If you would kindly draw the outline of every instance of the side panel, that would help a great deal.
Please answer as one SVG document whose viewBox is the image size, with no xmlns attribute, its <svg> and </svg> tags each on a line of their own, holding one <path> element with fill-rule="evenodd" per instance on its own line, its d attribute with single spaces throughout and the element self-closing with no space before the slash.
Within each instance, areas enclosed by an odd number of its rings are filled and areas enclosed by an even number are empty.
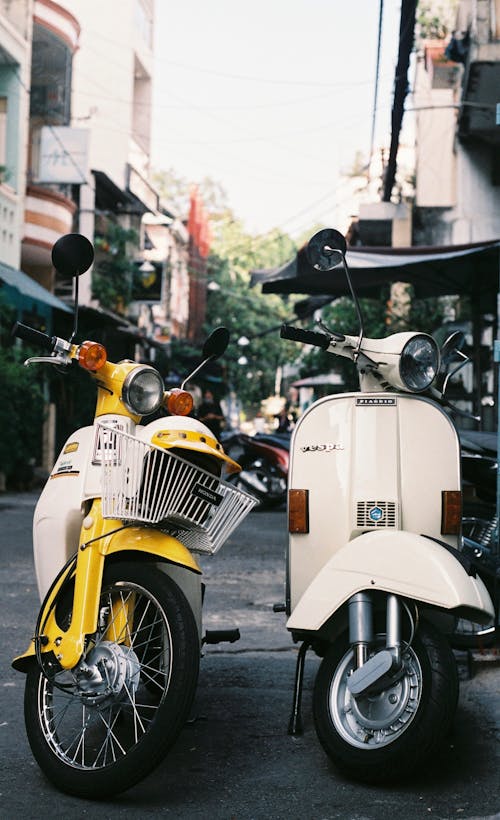
<svg viewBox="0 0 500 820">
<path fill-rule="evenodd" d="M 93 427 L 86 427 L 77 431 L 69 437 L 58 458 L 38 501 L 34 515 L 33 527 L 34 559 L 39 595 L 43 599 L 52 581 L 61 568 L 76 550 L 83 518 L 82 505 L 88 460 L 93 443 Z"/>
<path fill-rule="evenodd" d="M 76 431 L 69 437 L 58 458 L 40 497 L 35 511 L 33 528 L 34 558 L 39 593 L 42 600 L 56 574 L 76 550 L 83 518 L 83 502 L 101 496 L 101 465 L 98 459 L 94 462 L 94 455 L 99 446 L 95 424 Z M 132 434 L 136 426 L 129 418 L 114 416 L 103 416 L 100 420 Z"/>
<path fill-rule="evenodd" d="M 457 537 L 441 536 L 441 490 L 459 490 L 461 486 L 459 442 L 454 428 L 448 417 L 433 403 L 417 396 L 381 393 L 357 393 L 326 397 L 313 405 L 299 421 L 292 440 L 289 487 L 309 490 L 309 534 L 291 534 L 288 573 L 291 612 L 316 575 L 338 549 L 364 532 L 389 528 L 433 536 L 457 546 Z"/>
</svg>

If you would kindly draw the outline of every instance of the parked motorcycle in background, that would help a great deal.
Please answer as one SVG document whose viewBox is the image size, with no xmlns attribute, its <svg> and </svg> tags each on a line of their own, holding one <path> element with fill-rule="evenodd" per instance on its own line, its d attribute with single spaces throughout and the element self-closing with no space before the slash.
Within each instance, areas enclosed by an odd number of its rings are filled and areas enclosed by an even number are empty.
<svg viewBox="0 0 500 820">
<path fill-rule="evenodd" d="M 235 486 L 247 491 L 258 499 L 258 509 L 270 509 L 278 507 L 286 502 L 287 482 L 290 438 L 289 434 L 268 433 L 258 433 L 252 436 L 239 431 L 231 431 L 221 437 L 226 453 L 241 465 L 241 471 L 232 475 L 229 479 Z"/>
<path fill-rule="evenodd" d="M 365 338 L 360 308 L 345 260 L 346 243 L 339 231 L 323 230 L 310 239 L 308 257 L 312 268 L 344 272 L 360 322 L 357 336 L 322 327 L 320 332 L 283 325 L 281 337 L 316 346 L 353 361 L 359 374 L 360 392 L 325 396 L 307 409 L 297 423 L 291 441 L 288 493 L 289 537 L 286 598 L 287 626 L 295 642 L 300 642 L 290 732 L 299 732 L 303 668 L 306 651 L 311 647 L 322 659 L 314 686 L 313 709 L 317 736 L 332 761 L 349 776 L 368 782 L 392 781 L 411 774 L 438 749 L 453 722 L 458 696 L 458 669 L 448 640 L 458 617 L 489 625 L 494 615 L 493 603 L 477 568 L 461 552 L 461 489 L 460 444 L 452 419 L 438 403 L 443 393 L 435 386 L 446 382 L 440 363 L 440 352 L 433 337 L 417 332 L 398 333 L 383 339 Z"/>
<path fill-rule="evenodd" d="M 77 329 L 77 301 L 75 297 L 75 327 L 71 340 L 51 337 L 18 323 L 15 335 L 46 350 L 50 355 L 28 359 L 26 365 L 38 362 L 67 367 L 76 362 L 94 379 L 98 391 L 94 425 L 74 431 L 63 448 L 37 504 L 33 527 L 35 568 L 42 603 L 29 649 L 13 661 L 13 667 L 26 673 L 25 704 L 26 731 L 34 756 L 47 777 L 62 791 L 88 798 L 102 798 L 124 790 L 141 780 L 162 760 L 186 720 L 196 690 L 201 643 L 238 639 L 238 630 L 202 633 L 202 581 L 196 554 L 214 554 L 253 507 L 256 499 L 221 478 L 222 468 L 239 469 L 205 425 L 187 416 L 193 408 L 192 396 L 180 387 L 165 392 L 162 377 L 153 367 L 132 361 L 108 362 L 105 347 L 94 342 L 72 343 Z M 52 253 L 54 267 L 65 276 L 78 276 L 92 265 L 93 247 L 84 237 L 74 233 L 57 240 Z M 227 329 L 218 327 L 204 344 L 202 364 L 223 354 L 229 339 Z M 171 414 L 143 426 L 140 419 L 162 408 Z"/>
</svg>

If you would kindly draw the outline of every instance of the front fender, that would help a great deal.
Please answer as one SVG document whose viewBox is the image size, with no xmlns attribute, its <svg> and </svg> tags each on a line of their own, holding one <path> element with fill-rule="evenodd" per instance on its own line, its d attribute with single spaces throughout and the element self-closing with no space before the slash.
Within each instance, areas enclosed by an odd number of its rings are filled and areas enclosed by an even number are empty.
<svg viewBox="0 0 500 820">
<path fill-rule="evenodd" d="M 149 554 L 171 563 L 181 566 L 198 574 L 202 572 L 197 562 L 191 553 L 182 543 L 172 536 L 152 528 L 134 527 L 127 527 L 116 532 L 109 536 L 103 551 L 106 556 L 121 552 L 132 551 Z"/>
<path fill-rule="evenodd" d="M 133 552 L 137 555 L 150 556 L 189 570 L 197 574 L 201 574 L 201 570 L 196 560 L 185 546 L 178 540 L 171 536 L 153 529 L 137 527 L 127 527 L 106 535 L 87 547 L 82 554 L 85 557 L 77 562 L 75 570 L 74 560 L 61 572 L 52 585 L 43 603 L 38 623 L 45 625 L 43 631 L 46 642 L 41 648 L 42 652 L 54 651 L 55 646 L 63 647 L 65 643 L 71 644 L 73 652 L 71 667 L 82 650 L 77 648 L 83 646 L 83 634 L 92 634 L 97 627 L 98 604 L 101 591 L 103 571 L 106 558 L 120 553 Z M 55 618 L 55 601 L 65 583 L 75 576 L 75 593 L 73 613 L 82 611 L 82 630 L 76 630 L 74 626 L 74 617 L 67 632 L 62 631 Z M 27 651 L 13 660 L 12 666 L 19 671 L 26 671 L 30 662 L 36 655 L 34 638 Z M 78 589 L 82 589 L 85 595 L 78 600 Z M 83 579 L 78 575 L 83 572 Z"/>
<path fill-rule="evenodd" d="M 299 630 L 316 631 L 355 593 L 365 590 L 379 590 L 395 594 L 436 607 L 452 610 L 464 607 L 471 611 L 478 623 L 488 622 L 495 613 L 489 594 L 480 578 L 471 577 L 453 554 L 426 537 L 404 531 L 380 530 L 364 534 L 347 543 L 332 556 L 305 591 L 288 619 L 287 628 L 293 631 Z"/>
</svg>

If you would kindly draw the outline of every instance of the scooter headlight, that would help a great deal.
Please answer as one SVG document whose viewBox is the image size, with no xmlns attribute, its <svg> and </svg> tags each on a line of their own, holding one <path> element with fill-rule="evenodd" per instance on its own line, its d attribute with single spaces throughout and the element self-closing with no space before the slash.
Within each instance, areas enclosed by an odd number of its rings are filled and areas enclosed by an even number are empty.
<svg viewBox="0 0 500 820">
<path fill-rule="evenodd" d="M 404 346 L 400 358 L 400 377 L 407 390 L 414 392 L 422 392 L 430 386 L 436 375 L 439 367 L 439 351 L 436 341 L 430 336 L 420 334 L 412 337 Z"/>
<path fill-rule="evenodd" d="M 156 411 L 160 406 L 162 402 L 164 390 L 163 382 L 161 376 L 154 368 L 147 366 L 141 366 L 132 370 L 127 376 L 124 382 L 122 390 L 122 400 L 129 411 L 134 414 L 142 416 L 150 414 Z"/>
</svg>

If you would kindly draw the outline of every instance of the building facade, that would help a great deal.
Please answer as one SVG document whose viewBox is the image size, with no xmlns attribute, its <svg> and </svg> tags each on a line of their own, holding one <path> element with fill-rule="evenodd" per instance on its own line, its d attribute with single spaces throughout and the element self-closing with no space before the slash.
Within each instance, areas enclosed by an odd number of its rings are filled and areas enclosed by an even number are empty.
<svg viewBox="0 0 500 820">
<path fill-rule="evenodd" d="M 500 0 L 459 0 L 456 23 L 451 41 L 426 41 L 420 53 L 416 68 L 414 102 L 416 113 L 416 181 L 414 227 L 414 243 L 426 245 L 457 244 L 486 241 L 500 238 L 500 127 L 497 123 L 497 106 L 500 100 Z"/>
<path fill-rule="evenodd" d="M 31 65 L 31 48 L 33 17 L 33 0 L 19 0 L 15 3 L 1 0 L 0 5 L 0 262 L 15 268 L 19 267 L 21 259 L 21 242 L 24 231 L 24 204 L 28 139 L 28 120 Z"/>
</svg>

